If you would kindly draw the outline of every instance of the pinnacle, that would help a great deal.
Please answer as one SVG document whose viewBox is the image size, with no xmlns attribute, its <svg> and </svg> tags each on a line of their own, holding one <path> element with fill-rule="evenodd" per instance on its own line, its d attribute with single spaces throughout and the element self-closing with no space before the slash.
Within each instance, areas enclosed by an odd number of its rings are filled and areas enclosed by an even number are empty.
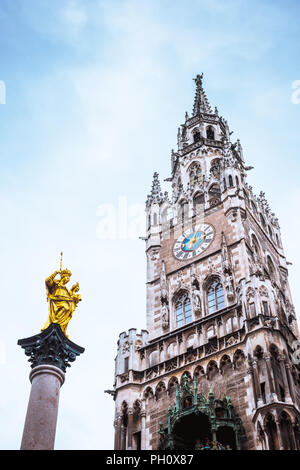
<svg viewBox="0 0 300 470">
<path fill-rule="evenodd" d="M 193 111 L 193 116 L 195 116 L 201 113 L 205 113 L 212 114 L 213 112 L 211 108 L 207 98 L 204 90 L 203 87 L 202 78 L 203 80 L 203 74 L 199 75 L 199 73 L 194 80 L 196 84 L 196 89 L 194 102 Z"/>
<path fill-rule="evenodd" d="M 163 195 L 161 189 L 161 187 L 159 179 L 159 175 L 156 171 L 153 176 L 153 180 L 152 184 L 151 191 L 150 195 L 148 195 L 147 203 L 150 204 L 154 202 L 160 203 L 163 199 Z"/>
<path fill-rule="evenodd" d="M 161 192 L 161 188 L 159 179 L 159 175 L 156 171 L 153 176 L 153 180 L 152 184 L 151 195 L 154 196 L 159 195 Z"/>
</svg>

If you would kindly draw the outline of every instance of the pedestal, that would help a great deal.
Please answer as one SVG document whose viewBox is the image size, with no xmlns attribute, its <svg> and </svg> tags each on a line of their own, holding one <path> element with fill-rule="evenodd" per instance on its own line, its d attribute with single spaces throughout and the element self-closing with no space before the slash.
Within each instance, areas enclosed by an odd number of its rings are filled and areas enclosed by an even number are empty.
<svg viewBox="0 0 300 470">
<path fill-rule="evenodd" d="M 70 362 L 74 362 L 77 356 L 84 352 L 84 348 L 81 347 L 72 342 L 63 334 L 59 325 L 53 323 L 45 330 L 39 334 L 29 338 L 19 340 L 18 344 L 25 350 L 25 354 L 30 357 L 29 359 L 32 369 L 29 376 L 31 383 L 31 389 L 25 422 L 21 446 L 21 450 L 52 450 L 54 446 L 59 401 L 60 387 L 64 384 L 66 368 L 70 366 Z"/>
</svg>

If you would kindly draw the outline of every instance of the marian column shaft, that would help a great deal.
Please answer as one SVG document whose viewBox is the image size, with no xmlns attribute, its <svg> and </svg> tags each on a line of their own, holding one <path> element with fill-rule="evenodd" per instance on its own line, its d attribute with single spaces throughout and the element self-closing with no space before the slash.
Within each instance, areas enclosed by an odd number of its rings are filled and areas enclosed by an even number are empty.
<svg viewBox="0 0 300 470">
<path fill-rule="evenodd" d="M 64 382 L 65 375 L 58 367 L 47 365 L 43 365 L 33 368 L 30 374 L 30 379 L 32 384 L 23 434 L 21 446 L 21 450 L 53 450 L 55 439 L 59 400 L 60 388 Z"/>
</svg>

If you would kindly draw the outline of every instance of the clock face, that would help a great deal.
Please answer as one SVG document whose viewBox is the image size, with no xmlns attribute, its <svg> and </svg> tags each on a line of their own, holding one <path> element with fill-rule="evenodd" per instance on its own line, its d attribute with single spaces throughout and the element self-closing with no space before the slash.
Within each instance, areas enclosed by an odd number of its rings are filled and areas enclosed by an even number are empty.
<svg viewBox="0 0 300 470">
<path fill-rule="evenodd" d="M 207 224 L 201 224 L 193 229 L 189 229 L 184 232 L 176 241 L 173 248 L 173 252 L 175 257 L 181 260 L 188 260 L 202 253 L 210 245 L 214 238 L 214 229 L 211 225 Z"/>
</svg>

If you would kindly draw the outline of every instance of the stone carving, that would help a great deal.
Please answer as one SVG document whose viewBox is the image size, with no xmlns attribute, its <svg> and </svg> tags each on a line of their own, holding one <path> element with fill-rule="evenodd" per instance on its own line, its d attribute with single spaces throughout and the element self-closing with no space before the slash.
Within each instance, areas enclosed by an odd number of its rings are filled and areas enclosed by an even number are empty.
<svg viewBox="0 0 300 470">
<path fill-rule="evenodd" d="M 238 339 L 233 336 L 229 337 L 226 341 L 226 346 L 231 346 L 237 343 L 238 341 Z"/>
<path fill-rule="evenodd" d="M 130 348 L 130 343 L 127 341 L 123 344 L 122 349 L 122 353 L 123 355 L 129 352 Z"/>
<path fill-rule="evenodd" d="M 122 383 L 124 383 L 128 381 L 129 379 L 129 375 L 127 372 L 126 374 L 122 374 L 120 377 L 121 384 Z"/>
<path fill-rule="evenodd" d="M 197 316 L 200 316 L 201 314 L 201 294 L 196 285 L 194 283 L 192 286 L 192 301 L 194 314 Z"/>
<path fill-rule="evenodd" d="M 155 249 L 151 251 L 150 256 L 151 260 L 153 261 L 157 261 L 159 257 L 160 250 L 156 249 Z"/>
<path fill-rule="evenodd" d="M 220 164 L 220 160 L 218 159 L 214 159 L 212 162 L 211 166 L 210 171 L 212 175 L 215 179 L 219 179 L 220 177 L 220 173 L 221 169 Z"/>
<path fill-rule="evenodd" d="M 231 261 L 229 252 L 226 241 L 225 234 L 226 233 L 222 232 L 221 246 L 222 262 L 222 267 L 224 272 L 226 272 L 231 273 L 232 271 Z"/>
<path fill-rule="evenodd" d="M 260 296 L 266 297 L 268 298 L 269 296 L 267 288 L 263 285 L 261 285 L 259 289 L 259 292 Z"/>
<path fill-rule="evenodd" d="M 148 380 L 157 376 L 158 374 L 158 368 L 159 367 L 156 366 L 152 367 L 153 368 L 147 370 L 146 373 L 146 379 Z"/>
<path fill-rule="evenodd" d="M 248 288 L 246 292 L 246 297 L 248 304 L 252 298 L 253 300 L 255 296 L 255 292 L 253 288 L 252 287 L 248 287 Z"/>
<path fill-rule="evenodd" d="M 177 358 L 173 358 L 175 359 L 171 359 L 167 361 L 166 360 L 165 367 L 165 372 L 168 372 L 176 369 L 177 367 Z"/>
<path fill-rule="evenodd" d="M 169 325 L 169 310 L 168 305 L 164 304 L 161 307 L 161 318 L 162 326 L 163 328 L 167 328 Z"/>
<path fill-rule="evenodd" d="M 165 265 L 164 261 L 162 261 L 161 268 L 160 282 L 161 294 L 161 302 L 164 303 L 168 303 L 168 294 L 167 281 L 165 269 Z"/>
<path fill-rule="evenodd" d="M 135 344 L 135 351 L 136 351 L 140 350 L 142 346 L 142 342 L 141 340 L 137 340 Z"/>
<path fill-rule="evenodd" d="M 227 272 L 226 271 L 224 276 L 225 278 L 224 283 L 227 295 L 228 300 L 233 300 L 235 296 L 233 284 L 233 280 L 232 275 Z"/>
</svg>

